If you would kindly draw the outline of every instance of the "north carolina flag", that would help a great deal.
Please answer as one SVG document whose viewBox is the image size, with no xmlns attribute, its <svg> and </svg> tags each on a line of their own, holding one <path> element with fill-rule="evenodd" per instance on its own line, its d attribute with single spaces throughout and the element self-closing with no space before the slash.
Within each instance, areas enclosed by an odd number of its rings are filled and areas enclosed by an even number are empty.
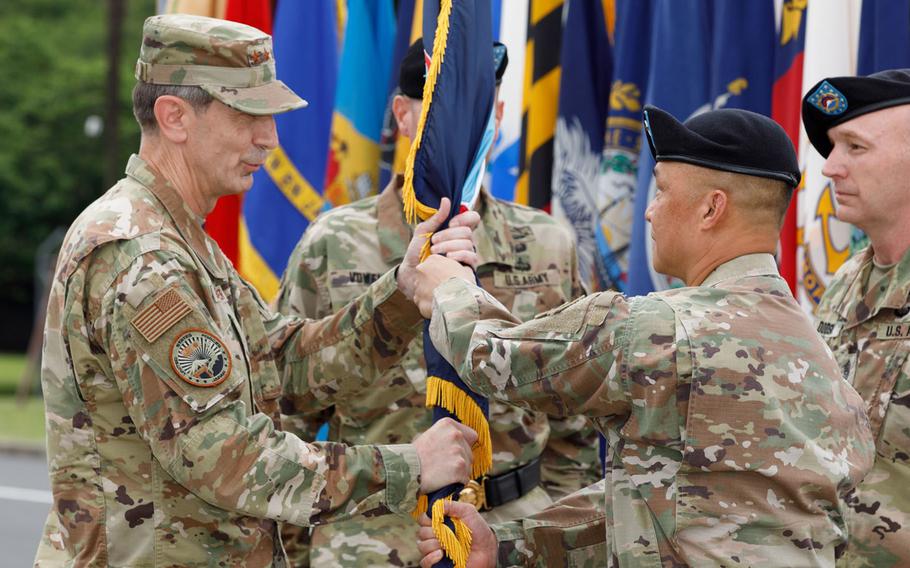
<svg viewBox="0 0 910 568">
<path fill-rule="evenodd" d="M 775 44 L 774 67 L 775 78 L 772 90 L 772 118 L 784 128 L 795 148 L 799 147 L 800 116 L 806 21 L 805 12 L 809 0 L 786 0 L 781 8 L 778 30 L 778 40 Z M 780 237 L 779 265 L 781 275 L 788 283 L 795 295 L 798 276 L 797 265 L 798 243 L 797 220 L 797 209 L 798 197 L 794 196 L 787 211 Z"/>
<path fill-rule="evenodd" d="M 243 201 L 243 217 L 239 234 L 241 275 L 254 285 L 266 300 L 273 298 L 290 254 L 308 225 L 326 206 L 321 190 L 324 181 L 337 73 L 337 22 L 334 2 L 280 2 L 275 17 L 273 39 L 278 76 L 294 91 L 310 103 L 307 108 L 275 116 L 280 146 L 270 154 L 263 169 L 255 173 L 253 186 Z"/>
</svg>

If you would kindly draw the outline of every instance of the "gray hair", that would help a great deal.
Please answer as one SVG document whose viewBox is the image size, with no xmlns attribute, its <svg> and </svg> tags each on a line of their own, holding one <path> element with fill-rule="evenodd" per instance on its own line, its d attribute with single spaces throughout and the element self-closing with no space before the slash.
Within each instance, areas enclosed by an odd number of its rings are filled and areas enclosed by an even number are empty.
<svg viewBox="0 0 910 568">
<path fill-rule="evenodd" d="M 143 132 L 151 132 L 157 130 L 157 124 L 154 113 L 154 104 L 159 97 L 167 95 L 175 96 L 184 100 L 190 104 L 195 111 L 205 111 L 214 98 L 198 86 L 151 84 L 138 80 L 132 92 L 133 113 Z"/>
</svg>

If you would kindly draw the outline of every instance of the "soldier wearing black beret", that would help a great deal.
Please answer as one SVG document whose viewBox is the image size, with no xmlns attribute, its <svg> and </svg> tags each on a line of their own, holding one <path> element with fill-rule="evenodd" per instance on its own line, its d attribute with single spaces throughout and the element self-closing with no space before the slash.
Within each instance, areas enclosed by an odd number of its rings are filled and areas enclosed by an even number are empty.
<svg viewBox="0 0 910 568">
<path fill-rule="evenodd" d="M 817 314 L 817 329 L 831 347 L 846 379 L 862 394 L 876 441 L 876 459 L 872 470 L 846 501 L 850 541 L 845 554 L 848 566 L 910 566 L 910 414 L 910 244 L 910 191 L 910 69 L 886 70 L 866 77 L 833 77 L 822 80 L 806 92 L 802 107 L 803 121 L 811 143 L 826 159 L 822 172 L 833 181 L 837 218 L 861 228 L 869 238 L 870 246 L 858 252 L 837 271 L 821 299 Z"/>
<path fill-rule="evenodd" d="M 473 283 L 472 274 L 449 259 L 433 254 L 420 265 L 415 297 L 423 316 L 431 318 L 429 338 L 470 388 L 489 397 L 546 413 L 578 413 L 588 418 L 609 442 L 606 479 L 524 520 L 488 526 L 461 502 L 446 503 L 446 512 L 462 519 L 473 532 L 470 565 L 547 566 L 833 566 L 838 551 L 846 545 L 844 493 L 857 485 L 872 464 L 874 445 L 859 395 L 841 377 L 837 363 L 778 273 L 774 255 L 783 218 L 800 176 L 796 154 L 783 128 L 765 116 L 737 109 L 709 111 L 681 122 L 663 110 L 648 105 L 642 114 L 647 138 L 655 162 L 656 196 L 645 213 L 652 227 L 652 262 L 654 270 L 681 279 L 686 286 L 628 298 L 614 292 L 597 293 L 522 324 Z M 422 566 L 430 566 L 441 554 L 429 522 L 421 520 Z"/>
</svg>

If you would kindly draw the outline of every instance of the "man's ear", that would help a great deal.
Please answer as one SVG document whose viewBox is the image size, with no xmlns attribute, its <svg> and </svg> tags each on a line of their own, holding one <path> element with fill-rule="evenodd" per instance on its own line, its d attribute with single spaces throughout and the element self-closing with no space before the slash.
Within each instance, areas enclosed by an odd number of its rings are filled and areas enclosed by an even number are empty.
<svg viewBox="0 0 910 568">
<path fill-rule="evenodd" d="M 407 99 L 401 95 L 397 95 L 393 98 L 392 105 L 392 112 L 397 124 L 398 132 L 406 137 L 410 138 L 413 133 L 408 133 L 406 116 L 409 111 L 409 107 Z"/>
<path fill-rule="evenodd" d="M 160 135 L 175 143 L 184 143 L 188 137 L 188 128 L 195 119 L 195 114 L 189 104 L 184 100 L 178 97 L 170 95 L 164 95 L 157 98 L 154 104 L 154 113 Z"/>
<path fill-rule="evenodd" d="M 727 213 L 729 205 L 729 197 L 723 190 L 717 189 L 712 189 L 705 198 L 701 222 L 702 229 L 710 229 L 718 225 Z"/>
</svg>

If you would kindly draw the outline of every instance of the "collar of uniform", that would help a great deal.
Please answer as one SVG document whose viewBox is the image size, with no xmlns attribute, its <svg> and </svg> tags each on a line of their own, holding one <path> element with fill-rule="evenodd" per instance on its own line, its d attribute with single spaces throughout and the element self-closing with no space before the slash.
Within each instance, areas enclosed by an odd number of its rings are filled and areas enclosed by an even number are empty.
<svg viewBox="0 0 910 568">
<path fill-rule="evenodd" d="M 767 253 L 755 253 L 737 257 L 718 266 L 704 281 L 701 286 L 711 287 L 730 279 L 752 276 L 779 276 L 776 262 L 773 256 Z"/>
<path fill-rule="evenodd" d="M 380 244 L 380 253 L 384 261 L 390 265 L 400 262 L 406 251 L 412 232 L 405 220 L 400 190 L 403 185 L 403 176 L 397 175 L 379 195 L 376 202 L 378 239 Z M 510 234 L 502 204 L 493 199 L 486 189 L 482 187 L 477 211 L 481 216 L 481 222 L 475 234 L 479 264 L 499 263 L 509 266 L 514 265 L 514 258 Z"/>
<path fill-rule="evenodd" d="M 404 181 L 404 176 L 399 174 L 394 177 L 379 195 L 376 202 L 377 229 L 381 255 L 384 262 L 390 266 L 399 263 L 404 257 L 411 235 L 411 230 L 405 219 L 403 209 L 403 201 L 399 193 Z"/>
<path fill-rule="evenodd" d="M 143 159 L 134 154 L 130 157 L 126 169 L 126 175 L 148 188 L 163 205 L 172 219 L 178 231 L 213 276 L 223 279 L 228 275 L 224 257 L 217 245 L 203 230 L 203 219 L 190 210 L 185 202 L 168 180 Z"/>
<path fill-rule="evenodd" d="M 907 305 L 910 294 L 910 251 L 907 251 L 897 265 L 889 269 L 888 273 L 889 277 L 882 280 L 889 282 L 885 288 L 877 287 L 866 290 L 871 276 L 874 252 L 871 246 L 860 252 L 859 266 L 837 309 L 838 314 L 845 320 L 845 326 L 849 327 L 863 322 L 873 317 L 882 309 L 900 309 Z M 862 301 L 856 302 L 861 297 Z"/>
<path fill-rule="evenodd" d="M 481 222 L 477 231 L 476 246 L 480 264 L 487 264 L 494 263 L 510 267 L 516 264 L 511 234 L 509 227 L 504 203 L 493 198 L 486 188 L 481 187 L 481 193 L 478 202 L 478 211 L 481 216 Z"/>
</svg>

